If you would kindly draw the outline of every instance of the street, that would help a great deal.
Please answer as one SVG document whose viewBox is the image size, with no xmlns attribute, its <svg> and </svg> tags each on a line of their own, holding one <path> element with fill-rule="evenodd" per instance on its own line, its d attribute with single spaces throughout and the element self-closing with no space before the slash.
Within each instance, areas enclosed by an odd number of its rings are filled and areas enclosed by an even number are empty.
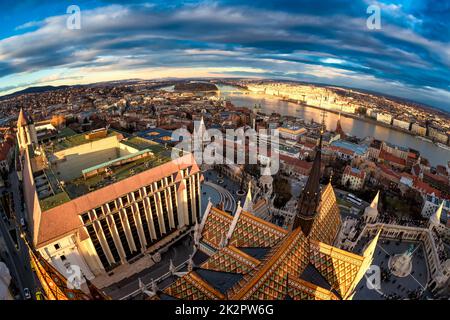
<svg viewBox="0 0 450 320">
<path fill-rule="evenodd" d="M 169 264 L 171 259 L 175 267 L 189 259 L 189 257 L 193 250 L 192 238 L 188 235 L 179 240 L 169 248 L 167 252 L 161 254 L 161 261 L 150 267 L 132 276 L 110 286 L 103 290 L 113 299 L 120 299 L 130 294 L 139 289 L 139 277 L 145 285 L 151 283 L 152 279 L 156 279 L 169 272 Z M 165 284 L 164 280 L 162 284 Z"/>
<path fill-rule="evenodd" d="M 0 219 L 0 232 L 6 245 L 6 253 L 5 262 L 10 270 L 13 280 L 20 291 L 21 298 L 24 298 L 23 293 L 23 288 L 29 288 L 32 297 L 35 297 L 36 285 L 36 280 L 34 274 L 31 269 L 28 251 L 26 245 L 18 234 L 18 250 L 8 231 L 15 228 L 13 219 L 11 219 L 9 225 L 2 219 Z M 18 178 L 16 172 L 9 173 L 9 187 L 2 188 L 0 192 L 6 191 L 12 193 L 14 200 L 14 209 L 17 220 L 19 224 L 21 218 L 27 219 L 21 207 L 22 202 Z M 5 214 L 2 207 L 1 209 L 1 215 Z"/>
</svg>

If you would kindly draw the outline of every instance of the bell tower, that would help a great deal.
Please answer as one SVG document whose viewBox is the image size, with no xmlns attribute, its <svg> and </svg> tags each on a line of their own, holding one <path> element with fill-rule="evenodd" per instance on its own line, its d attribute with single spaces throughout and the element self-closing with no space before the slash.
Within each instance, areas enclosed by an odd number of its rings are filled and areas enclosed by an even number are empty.
<svg viewBox="0 0 450 320">
<path fill-rule="evenodd" d="M 30 145 L 37 146 L 38 142 L 35 126 L 33 120 L 26 115 L 26 114 L 21 107 L 17 123 L 17 139 L 20 150 L 26 149 Z"/>
</svg>

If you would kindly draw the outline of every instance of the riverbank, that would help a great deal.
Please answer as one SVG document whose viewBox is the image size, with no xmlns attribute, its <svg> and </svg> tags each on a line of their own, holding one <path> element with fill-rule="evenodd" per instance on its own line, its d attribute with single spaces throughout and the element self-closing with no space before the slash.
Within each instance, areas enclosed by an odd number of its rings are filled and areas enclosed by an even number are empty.
<svg viewBox="0 0 450 320">
<path fill-rule="evenodd" d="M 361 139 L 370 137 L 396 145 L 406 147 L 420 152 L 421 156 L 429 160 L 432 166 L 442 165 L 446 166 L 447 162 L 450 158 L 450 151 L 438 146 L 430 141 L 426 141 L 424 137 L 415 135 L 411 132 L 385 124 L 380 123 L 373 119 L 366 119 L 353 114 L 349 114 L 345 113 L 341 119 L 341 126 L 346 133 Z M 278 113 L 284 116 L 291 116 L 305 119 L 306 120 L 313 119 L 317 122 L 321 121 L 320 111 L 328 111 L 329 115 L 325 120 L 327 128 L 333 130 L 336 126 L 339 110 L 329 110 L 304 104 L 299 105 L 297 101 L 288 101 L 276 96 L 264 94 L 258 94 L 243 90 L 234 86 L 225 86 L 219 85 L 220 93 L 222 97 L 237 106 L 252 109 L 255 104 L 263 106 L 260 111 L 267 114 L 274 112 Z"/>
<path fill-rule="evenodd" d="M 275 95 L 271 95 L 263 93 L 258 93 L 258 95 L 265 96 L 272 99 L 277 99 L 286 102 L 295 104 L 303 107 L 307 107 L 336 114 L 340 114 L 345 117 L 355 119 L 375 125 L 381 126 L 386 128 L 407 134 L 414 137 L 423 137 L 408 130 L 385 123 L 377 121 L 377 120 L 370 118 L 340 111 L 332 109 L 328 109 L 310 105 L 303 103 L 297 100 L 281 97 Z M 231 87 L 235 87 L 239 89 L 244 94 L 248 95 L 253 93 L 246 88 L 241 86 L 233 85 L 222 82 L 220 83 L 217 84 L 222 84 Z"/>
<path fill-rule="evenodd" d="M 337 110 L 318 107 L 299 102 L 297 100 L 281 98 L 280 100 L 283 101 L 296 104 L 303 107 L 307 107 L 336 114 L 339 114 L 344 117 L 355 119 L 365 122 L 373 124 L 373 125 L 382 126 L 386 128 L 404 133 L 416 137 L 422 137 L 415 134 L 409 130 L 397 127 L 386 123 L 380 122 L 374 119 L 349 113 L 343 112 Z M 276 97 L 275 95 L 271 97 Z"/>
</svg>

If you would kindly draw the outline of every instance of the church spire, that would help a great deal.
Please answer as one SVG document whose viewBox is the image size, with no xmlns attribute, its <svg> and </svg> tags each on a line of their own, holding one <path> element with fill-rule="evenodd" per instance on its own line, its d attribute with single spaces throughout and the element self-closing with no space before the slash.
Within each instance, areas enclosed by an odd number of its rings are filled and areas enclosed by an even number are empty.
<svg viewBox="0 0 450 320">
<path fill-rule="evenodd" d="M 316 214 L 316 210 L 320 202 L 321 195 L 320 194 L 321 161 L 322 143 L 324 128 L 324 118 L 322 121 L 322 126 L 320 134 L 319 143 L 316 147 L 316 155 L 306 184 L 299 198 L 297 215 L 295 217 L 292 227 L 293 230 L 299 227 L 301 227 L 304 234 L 308 236 L 311 230 L 314 220 Z"/>
<path fill-rule="evenodd" d="M 19 116 L 17 122 L 17 126 L 20 127 L 25 126 L 29 123 L 27 123 L 27 119 L 23 110 L 23 108 L 20 108 Z"/>
<path fill-rule="evenodd" d="M 375 197 L 370 205 L 370 207 L 374 209 L 378 209 L 379 194 L 380 192 L 378 191 Z"/>
<path fill-rule="evenodd" d="M 252 213 L 253 211 L 253 205 L 251 191 L 251 183 L 249 183 L 248 187 L 248 191 L 245 199 L 244 204 L 242 208 L 244 211 Z"/>
<path fill-rule="evenodd" d="M 444 202 L 443 200 L 440 205 L 434 214 L 431 216 L 430 221 L 430 226 L 437 226 L 441 224 L 441 219 Z"/>
</svg>

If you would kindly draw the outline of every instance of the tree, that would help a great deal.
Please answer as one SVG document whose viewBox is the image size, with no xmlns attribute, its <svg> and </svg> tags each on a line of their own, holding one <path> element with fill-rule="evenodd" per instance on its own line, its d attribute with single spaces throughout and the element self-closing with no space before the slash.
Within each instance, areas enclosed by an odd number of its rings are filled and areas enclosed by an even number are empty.
<svg viewBox="0 0 450 320">
<path fill-rule="evenodd" d="M 411 218 L 421 220 L 423 219 L 421 212 L 423 205 L 424 200 L 419 192 L 413 189 L 408 189 L 405 193 L 403 198 L 405 202 L 409 205 L 409 211 Z"/>
<path fill-rule="evenodd" d="M 245 164 L 244 167 L 244 172 L 245 172 L 253 177 L 257 179 L 259 179 L 261 174 L 259 166 L 256 164 Z"/>
<path fill-rule="evenodd" d="M 274 177 L 273 184 L 273 191 L 276 196 L 274 202 L 274 206 L 277 208 L 281 208 L 291 199 L 292 195 L 291 191 L 291 187 L 287 179 L 278 175 Z"/>
</svg>

